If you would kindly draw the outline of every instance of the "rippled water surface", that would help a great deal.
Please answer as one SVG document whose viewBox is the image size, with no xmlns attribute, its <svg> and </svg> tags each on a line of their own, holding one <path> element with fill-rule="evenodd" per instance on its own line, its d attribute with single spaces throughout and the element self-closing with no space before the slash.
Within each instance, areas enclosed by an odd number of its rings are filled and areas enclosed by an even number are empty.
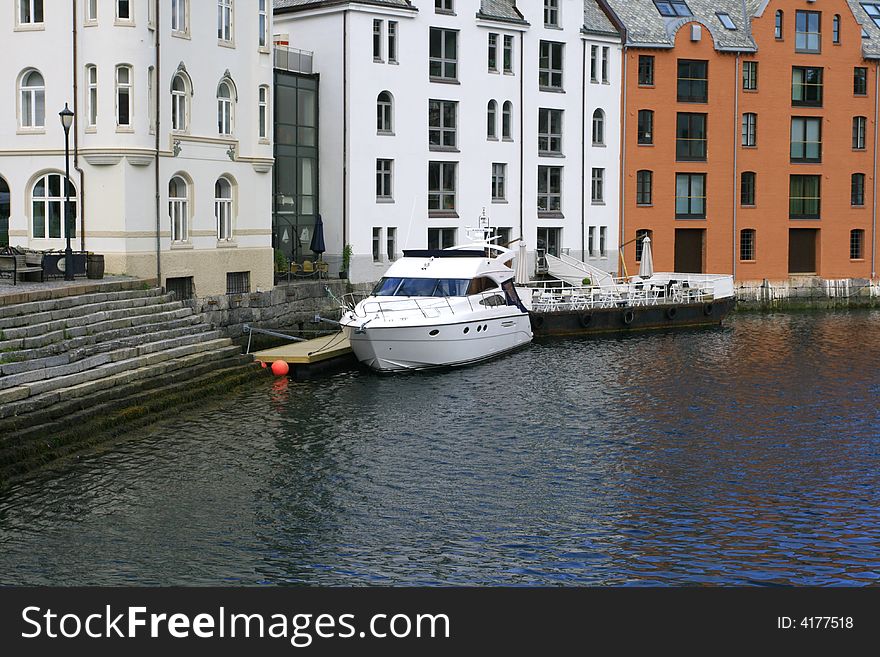
<svg viewBox="0 0 880 657">
<path fill-rule="evenodd" d="M 487 364 L 453 371 L 384 377 L 358 371 L 312 382 L 266 381 L 109 448 L 18 485 L 0 495 L 0 582 L 39 584 L 240 584 L 415 585 L 875 584 L 880 571 L 880 312 L 739 316 L 721 329 L 618 338 L 545 342 Z"/>
</svg>

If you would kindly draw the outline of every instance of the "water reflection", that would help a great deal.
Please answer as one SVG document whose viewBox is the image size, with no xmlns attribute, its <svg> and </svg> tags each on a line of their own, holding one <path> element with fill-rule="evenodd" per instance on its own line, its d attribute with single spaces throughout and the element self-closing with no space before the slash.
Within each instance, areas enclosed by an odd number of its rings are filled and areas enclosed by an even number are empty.
<svg viewBox="0 0 880 657">
<path fill-rule="evenodd" d="M 875 401 L 880 388 L 880 312 L 737 316 L 725 329 L 613 339 L 545 342 L 486 365 L 448 372 L 386 377 L 355 371 L 317 382 L 270 381 L 69 466 L 18 485 L 0 498 L 0 579 L 3 583 L 64 584 L 532 584 L 872 584 L 880 572 L 880 506 L 878 502 L 880 414 Z"/>
</svg>

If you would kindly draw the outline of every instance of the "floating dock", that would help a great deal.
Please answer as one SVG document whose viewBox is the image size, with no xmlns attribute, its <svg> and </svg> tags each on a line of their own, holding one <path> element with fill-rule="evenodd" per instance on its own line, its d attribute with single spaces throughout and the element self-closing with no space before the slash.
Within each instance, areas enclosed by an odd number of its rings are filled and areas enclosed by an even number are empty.
<svg viewBox="0 0 880 657">
<path fill-rule="evenodd" d="M 356 364 L 355 358 L 349 341 L 341 331 L 302 342 L 295 342 L 270 349 L 259 351 L 253 353 L 255 360 L 271 365 L 274 361 L 283 360 L 290 366 L 290 376 L 298 379 L 303 378 L 309 378 L 313 375 Z"/>
</svg>

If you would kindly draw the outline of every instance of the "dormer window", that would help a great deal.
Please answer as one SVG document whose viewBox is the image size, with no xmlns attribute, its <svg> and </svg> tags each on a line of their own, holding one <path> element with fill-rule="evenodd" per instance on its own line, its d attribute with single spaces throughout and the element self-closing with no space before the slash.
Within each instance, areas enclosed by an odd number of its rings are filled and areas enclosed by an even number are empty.
<svg viewBox="0 0 880 657">
<path fill-rule="evenodd" d="M 737 28 L 728 13 L 719 12 L 716 15 L 724 27 L 729 30 L 736 30 Z"/>
<path fill-rule="evenodd" d="M 684 0 L 654 0 L 655 5 L 662 16 L 667 17 L 691 17 L 693 14 Z"/>
</svg>

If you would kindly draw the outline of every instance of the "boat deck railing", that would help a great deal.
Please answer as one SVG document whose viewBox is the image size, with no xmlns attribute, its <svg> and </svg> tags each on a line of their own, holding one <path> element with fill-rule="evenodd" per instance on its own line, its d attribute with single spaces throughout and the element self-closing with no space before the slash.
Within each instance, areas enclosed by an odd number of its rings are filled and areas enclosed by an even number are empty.
<svg viewBox="0 0 880 657">
<path fill-rule="evenodd" d="M 575 287 L 554 282 L 540 287 L 532 288 L 532 310 L 540 312 L 571 311 L 620 307 L 668 305 L 709 302 L 721 296 L 715 286 L 705 281 L 695 281 L 693 286 L 690 281 L 670 279 L 665 281 L 615 283 L 611 285 Z"/>
<path fill-rule="evenodd" d="M 463 297 L 403 297 L 399 299 L 370 300 L 365 296 L 359 300 L 355 294 L 346 295 L 345 302 L 346 306 L 358 317 L 365 317 L 378 314 L 384 318 L 397 313 L 419 313 L 425 318 L 435 318 L 447 315 L 454 315 L 458 312 L 472 312 L 476 310 L 507 305 L 506 298 L 501 290 L 497 289 Z"/>
</svg>

